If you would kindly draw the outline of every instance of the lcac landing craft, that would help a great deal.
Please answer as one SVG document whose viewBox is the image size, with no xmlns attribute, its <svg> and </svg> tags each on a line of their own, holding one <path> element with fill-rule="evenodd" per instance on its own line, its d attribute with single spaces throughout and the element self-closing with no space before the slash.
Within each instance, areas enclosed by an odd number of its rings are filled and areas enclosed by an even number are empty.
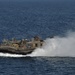
<svg viewBox="0 0 75 75">
<path fill-rule="evenodd" d="M 14 38 L 11 40 L 4 39 L 0 45 L 0 52 L 5 53 L 18 54 L 20 54 L 25 55 L 30 53 L 34 51 L 37 47 L 41 47 L 43 45 L 44 41 L 45 40 L 41 40 L 38 36 L 36 36 L 30 40 L 25 39 L 19 40 L 17 40 Z"/>
</svg>

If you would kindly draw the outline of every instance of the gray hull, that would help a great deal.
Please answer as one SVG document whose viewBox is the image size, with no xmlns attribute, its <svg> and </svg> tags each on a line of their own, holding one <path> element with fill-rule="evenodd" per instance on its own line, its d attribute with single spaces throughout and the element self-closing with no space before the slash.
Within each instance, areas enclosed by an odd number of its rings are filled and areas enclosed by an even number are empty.
<svg viewBox="0 0 75 75">
<path fill-rule="evenodd" d="M 20 54 L 24 55 L 32 53 L 34 50 L 35 49 L 23 49 L 25 50 L 21 49 L 17 49 L 9 47 L 0 47 L 0 51 L 1 53 L 5 53 L 16 54 Z"/>
</svg>

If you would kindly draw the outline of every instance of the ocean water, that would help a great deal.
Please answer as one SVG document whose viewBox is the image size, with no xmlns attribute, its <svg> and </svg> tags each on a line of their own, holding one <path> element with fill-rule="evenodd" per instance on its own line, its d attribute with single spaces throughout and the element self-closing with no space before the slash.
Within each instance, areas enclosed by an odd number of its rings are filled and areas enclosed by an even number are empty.
<svg viewBox="0 0 75 75">
<path fill-rule="evenodd" d="M 20 0 L 22 1 L 18 0 L 0 0 L 0 40 L 4 39 L 2 38 L 12 39 L 10 38 L 14 37 L 18 39 L 27 38 L 31 38 L 37 35 L 43 38 L 44 39 L 50 36 L 53 36 L 58 35 L 63 36 L 65 32 L 66 33 L 69 30 L 74 31 L 75 29 L 75 3 L 74 5 L 75 1 L 73 0 L 46 0 L 42 1 L 44 0 Z"/>
<path fill-rule="evenodd" d="M 75 0 L 0 0 L 0 41 L 1 43 L 2 39 L 7 38 L 5 39 L 10 39 L 14 37 L 17 39 L 20 39 L 25 38 L 29 39 L 37 35 L 41 37 L 43 39 L 45 39 L 45 45 L 41 48 L 36 49 L 34 52 L 28 55 L 18 55 L 6 54 L 0 53 L 0 75 L 75 75 Z M 54 36 L 54 38 L 50 39 L 51 36 Z"/>
<path fill-rule="evenodd" d="M 75 58 L 66 57 L 68 58 L 64 57 L 61 58 L 57 57 L 49 57 L 51 58 L 47 57 L 35 57 L 33 58 L 29 57 L 25 58 L 27 57 L 23 58 L 9 58 L 1 57 L 0 60 L 0 75 L 75 75 Z"/>
</svg>

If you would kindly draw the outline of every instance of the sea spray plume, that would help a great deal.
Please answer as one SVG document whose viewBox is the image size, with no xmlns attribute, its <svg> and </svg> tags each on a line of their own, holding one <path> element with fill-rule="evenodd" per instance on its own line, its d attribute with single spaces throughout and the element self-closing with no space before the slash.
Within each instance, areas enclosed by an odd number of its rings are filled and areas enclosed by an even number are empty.
<svg viewBox="0 0 75 75">
<path fill-rule="evenodd" d="M 63 56 L 68 56 L 75 57 L 75 32 L 70 33 L 72 32 L 68 33 L 66 33 L 68 34 L 64 37 L 55 36 L 55 37 L 51 39 L 49 38 L 46 39 L 44 45 L 43 44 L 42 48 L 38 48 L 33 51 L 35 52 L 33 52 L 29 55 L 27 56 L 33 56 L 31 57 L 40 56 L 60 56 L 58 57 Z"/>
</svg>

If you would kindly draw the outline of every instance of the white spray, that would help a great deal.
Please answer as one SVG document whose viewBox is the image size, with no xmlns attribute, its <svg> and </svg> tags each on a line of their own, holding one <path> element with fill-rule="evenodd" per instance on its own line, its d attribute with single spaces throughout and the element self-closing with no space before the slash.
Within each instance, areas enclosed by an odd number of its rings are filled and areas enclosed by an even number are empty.
<svg viewBox="0 0 75 75">
<path fill-rule="evenodd" d="M 46 39 L 44 44 L 42 48 L 37 48 L 35 51 L 34 49 L 34 53 L 33 51 L 30 55 L 27 56 L 37 57 L 35 56 L 50 56 L 48 57 L 53 56 L 70 56 L 68 57 L 72 56 L 70 57 L 75 57 L 75 32 L 71 32 L 73 33 L 68 33 L 70 34 L 67 33 L 66 37 L 60 37 L 56 36 L 53 38 L 52 39 L 48 38 Z"/>
</svg>

